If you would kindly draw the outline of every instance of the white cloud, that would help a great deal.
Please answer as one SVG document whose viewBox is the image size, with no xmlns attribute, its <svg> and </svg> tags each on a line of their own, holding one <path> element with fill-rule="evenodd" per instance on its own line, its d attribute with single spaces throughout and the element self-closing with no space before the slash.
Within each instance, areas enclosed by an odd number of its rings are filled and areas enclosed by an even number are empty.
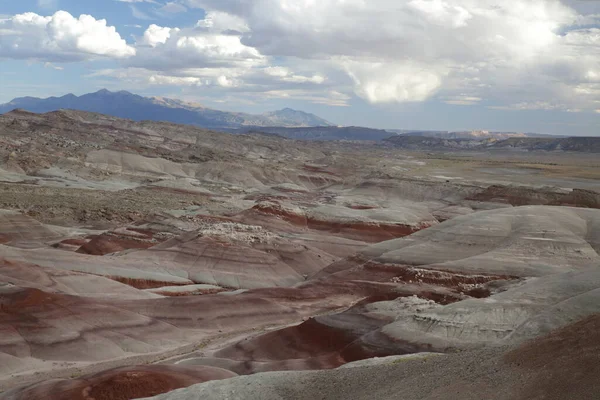
<svg viewBox="0 0 600 400">
<path fill-rule="evenodd" d="M 444 98 L 443 97 L 443 101 L 448 104 L 457 105 L 473 105 L 478 103 L 482 101 L 482 98 L 474 96 L 470 96 L 465 94 L 461 94 L 457 95 L 451 96 Z"/>
<path fill-rule="evenodd" d="M 495 0 L 302 0 L 183 0 L 188 7 L 199 7 L 215 13 L 238 18 L 247 29 L 243 33 L 240 43 L 254 48 L 266 57 L 292 57 L 306 61 L 325 61 L 345 72 L 354 84 L 354 93 L 372 103 L 422 101 L 436 97 L 452 104 L 470 104 L 480 99 L 501 105 L 526 104 L 542 108 L 547 95 L 556 98 L 556 106 L 571 110 L 590 109 L 593 95 L 578 96 L 581 86 L 600 73 L 600 31 L 596 28 L 579 29 L 579 27 L 599 22 L 597 16 L 580 14 L 559 0 L 515 0 L 500 2 Z"/>
<path fill-rule="evenodd" d="M 211 31 L 220 33 L 225 31 L 248 32 L 249 29 L 244 19 L 237 16 L 222 12 L 216 11 L 211 11 L 206 14 L 204 19 L 197 22 L 196 27 L 203 28 Z"/>
<path fill-rule="evenodd" d="M 65 67 L 57 66 L 49 62 L 45 62 L 47 63 L 44 63 L 44 67 L 47 68 L 58 70 L 64 70 L 64 68 Z"/>
<path fill-rule="evenodd" d="M 38 8 L 40 8 L 48 10 L 53 10 L 57 8 L 58 8 L 58 0 L 37 0 L 37 4 Z"/>
<path fill-rule="evenodd" d="M 153 24 L 148 27 L 148 29 L 144 32 L 142 40 L 138 43 L 144 45 L 148 45 L 155 48 L 158 44 L 163 44 L 167 42 L 171 35 L 171 28 L 165 27 L 161 27 Z"/>
<path fill-rule="evenodd" d="M 141 10 L 136 6 L 134 4 L 130 4 L 130 9 L 133 17 L 137 19 L 144 20 L 152 20 L 153 18 L 145 12 Z"/>
<path fill-rule="evenodd" d="M 114 27 L 108 26 L 106 20 L 97 20 L 89 15 L 81 15 L 78 19 L 64 11 L 58 11 L 54 15 L 46 17 L 33 13 L 18 14 L 6 20 L 0 21 L 0 30 L 6 30 L 13 33 L 9 35 L 1 35 L 0 40 L 0 58 L 28 59 L 55 62 L 79 61 L 101 56 L 116 58 L 125 58 L 135 55 L 136 50 L 122 39 Z"/>
<path fill-rule="evenodd" d="M 423 101 L 429 98 L 440 88 L 443 76 L 447 73 L 441 69 L 435 69 L 427 66 L 410 63 L 369 63 L 362 61 L 345 61 L 344 65 L 348 73 L 354 81 L 356 94 L 372 103 Z"/>
<path fill-rule="evenodd" d="M 193 67 L 197 68 L 208 67 L 241 67 L 250 68 L 265 64 L 265 58 L 254 48 L 245 46 L 238 35 L 222 34 L 215 32 L 210 29 L 185 29 L 162 27 L 152 24 L 144 33 L 138 44 L 149 46 L 145 48 L 139 47 L 137 56 L 132 58 L 128 62 L 128 66 L 139 67 L 160 71 L 170 71 Z"/>
<path fill-rule="evenodd" d="M 453 5 L 441 0 L 413 0 L 408 3 L 408 5 L 421 13 L 425 20 L 437 24 L 444 26 L 450 26 L 455 28 L 464 27 L 473 16 L 469 11 L 462 7 Z"/>
<path fill-rule="evenodd" d="M 325 82 L 326 78 L 322 75 L 316 74 L 312 76 L 306 76 L 293 73 L 289 68 L 280 66 L 275 66 L 273 67 L 268 67 L 263 69 L 264 74 L 270 77 L 276 78 L 283 82 L 298 83 L 308 83 L 321 84 Z"/>
<path fill-rule="evenodd" d="M 179 3 L 173 2 L 167 2 L 165 5 L 160 8 L 159 7 L 159 12 L 169 13 L 174 14 L 181 13 L 187 11 L 187 7 Z"/>
</svg>

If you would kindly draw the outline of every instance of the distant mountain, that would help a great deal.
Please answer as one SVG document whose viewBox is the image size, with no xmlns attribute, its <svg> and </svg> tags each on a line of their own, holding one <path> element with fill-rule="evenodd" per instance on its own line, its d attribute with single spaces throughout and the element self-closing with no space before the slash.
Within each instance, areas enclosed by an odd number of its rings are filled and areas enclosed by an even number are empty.
<svg viewBox="0 0 600 400">
<path fill-rule="evenodd" d="M 501 140 L 515 137 L 519 138 L 530 137 L 544 138 L 542 137 L 554 138 L 563 137 L 565 136 L 560 136 L 532 133 L 502 132 L 494 132 L 478 130 L 479 131 L 426 131 L 420 130 L 416 131 L 406 130 L 388 130 L 403 136 L 408 136 L 427 137 L 445 139 L 471 139 L 482 140 L 487 138 Z"/>
<path fill-rule="evenodd" d="M 460 150 L 500 150 L 523 151 L 562 151 L 596 153 L 600 153 L 600 137 L 511 137 L 504 139 L 489 138 L 479 139 L 460 138 L 458 139 L 448 139 L 436 137 L 401 135 L 397 135 L 383 140 L 386 144 L 403 149 L 428 151 L 433 150 L 445 151 Z"/>
<path fill-rule="evenodd" d="M 22 109 L 32 112 L 41 113 L 65 109 L 70 109 L 100 113 L 138 121 L 144 120 L 161 121 L 194 125 L 202 127 L 215 129 L 228 128 L 237 128 L 245 126 L 262 126 L 271 127 L 275 126 L 294 127 L 333 126 L 331 123 L 313 114 L 286 108 L 282 110 L 256 115 L 244 113 L 221 111 L 204 107 L 199 104 L 161 97 L 144 97 L 125 91 L 112 92 L 104 89 L 97 92 L 78 96 L 70 94 L 60 97 L 51 97 L 44 99 L 29 97 L 17 98 L 8 103 L 0 105 L 0 114 L 16 109 Z"/>
</svg>

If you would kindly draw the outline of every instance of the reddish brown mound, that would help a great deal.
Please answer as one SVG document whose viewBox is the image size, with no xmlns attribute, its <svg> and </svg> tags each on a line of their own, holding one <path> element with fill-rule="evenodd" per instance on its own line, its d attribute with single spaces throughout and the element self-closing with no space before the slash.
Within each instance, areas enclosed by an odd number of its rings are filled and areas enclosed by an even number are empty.
<svg viewBox="0 0 600 400">
<path fill-rule="evenodd" d="M 426 228 L 432 226 L 432 224 L 422 224 L 418 226 L 399 224 L 372 224 L 359 222 L 353 223 L 343 223 L 308 219 L 307 224 L 308 228 L 318 230 L 327 231 L 341 236 L 347 238 L 355 240 L 361 240 L 370 243 L 375 243 L 407 236 Z"/>
<path fill-rule="evenodd" d="M 557 204 L 551 202 L 550 205 L 557 205 L 577 207 L 592 208 L 600 209 L 600 193 L 589 190 L 575 189 L 570 193 L 561 198 Z"/>
<path fill-rule="evenodd" d="M 376 206 L 360 205 L 351 205 L 346 207 L 357 210 L 368 210 L 381 208 Z"/>
<path fill-rule="evenodd" d="M 313 165 L 303 164 L 303 169 L 310 172 L 327 174 L 330 175 L 334 176 L 338 176 L 336 173 L 329 170 L 325 167 Z"/>
<path fill-rule="evenodd" d="M 361 314 L 343 313 L 330 316 L 311 318 L 307 321 L 297 326 L 286 328 L 265 334 L 254 339 L 242 342 L 219 351 L 216 356 L 233 360 L 254 361 L 275 361 L 304 359 L 308 360 L 329 355 L 340 351 L 362 335 L 378 328 L 389 321 L 370 318 Z M 334 368 L 346 362 L 340 357 L 331 357 L 329 361 L 334 364 L 319 366 L 323 368 Z"/>
<path fill-rule="evenodd" d="M 81 246 L 86 245 L 89 241 L 89 239 L 67 239 L 62 241 L 59 243 L 61 244 L 76 246 Z"/>
<path fill-rule="evenodd" d="M 567 206 L 589 208 L 600 208 L 600 193 L 589 190 L 575 189 L 568 194 L 557 192 L 550 188 L 544 189 L 537 189 L 528 187 L 493 185 L 481 192 L 467 198 L 467 200 L 471 200 L 487 202 L 496 202 L 510 204 L 514 206 L 539 205 Z"/>
<path fill-rule="evenodd" d="M 494 202 L 510 204 L 515 206 L 534 205 L 544 205 L 556 201 L 563 196 L 562 194 L 549 191 L 536 190 L 536 189 L 528 187 L 493 185 L 479 193 L 467 198 L 467 200 L 471 200 L 487 202 Z"/>
<path fill-rule="evenodd" d="M 128 278 L 124 277 L 112 276 L 107 276 L 107 278 L 133 287 L 137 289 L 153 289 L 165 287 L 170 286 L 184 286 L 189 283 L 168 282 L 164 281 L 156 281 L 141 279 Z"/>
<path fill-rule="evenodd" d="M 0 294 L 0 312 L 11 314 L 14 313 L 23 313 L 27 312 L 33 308 L 48 305 L 56 301 L 59 296 L 37 289 L 14 287 L 12 288 L 4 289 Z"/>
<path fill-rule="evenodd" d="M 244 200 L 251 200 L 257 202 L 278 201 L 283 201 L 288 200 L 291 198 L 289 196 L 277 195 L 268 195 L 261 193 L 256 193 L 254 194 L 250 194 L 245 197 L 244 196 Z"/>
<path fill-rule="evenodd" d="M 201 290 L 185 292 L 178 292 L 158 291 L 154 291 L 154 293 L 160 295 L 168 297 L 173 297 L 194 296 L 203 295 L 216 294 L 232 290 L 230 289 L 211 289 L 209 290 Z"/>
<path fill-rule="evenodd" d="M 4 234 L 0 234 L 0 244 L 4 244 L 8 243 L 13 239 L 9 236 Z"/>
<path fill-rule="evenodd" d="M 547 400 L 559 400 L 575 398 L 586 399 L 597 399 L 600 392 L 600 315 L 595 315 L 556 331 L 545 337 L 528 342 L 505 356 L 505 361 L 519 367 L 527 377 L 526 385 L 514 400 L 542 399 Z"/>
<path fill-rule="evenodd" d="M 147 249 L 156 245 L 160 242 L 154 239 L 152 233 L 145 231 L 143 233 L 139 230 L 131 230 L 133 234 L 129 235 L 125 233 L 108 232 L 100 235 L 92 236 L 89 241 L 81 245 L 77 252 L 78 253 L 93 255 L 104 255 L 130 249 Z"/>
<path fill-rule="evenodd" d="M 41 399 L 64 400 L 128 400 L 154 396 L 177 389 L 208 381 L 225 379 L 237 376 L 233 372 L 218 368 L 200 366 L 192 367 L 153 365 L 121 368 L 102 372 L 94 375 L 89 375 L 78 379 L 50 381 L 7 393 L 5 397 L 17 400 L 36 400 Z"/>
<path fill-rule="evenodd" d="M 433 350 L 429 347 L 412 342 L 395 340 L 386 335 L 380 330 L 375 330 L 362 336 L 343 349 L 340 354 L 346 363 L 377 357 L 385 357 L 393 355 L 398 355 L 415 354 L 421 352 L 428 352 Z"/>
<path fill-rule="evenodd" d="M 277 368 L 290 369 L 326 369 L 335 368 L 348 362 L 379 356 L 385 356 L 420 352 L 428 349 L 409 343 L 402 344 L 380 333 L 380 328 L 394 321 L 393 316 L 371 311 L 368 305 L 375 302 L 395 300 L 399 298 L 414 296 L 416 292 L 404 293 L 380 286 L 376 290 L 372 282 L 373 287 L 369 288 L 358 284 L 353 288 L 357 291 L 371 294 L 344 312 L 311 318 L 299 325 L 277 330 L 248 340 L 244 340 L 221 350 L 214 355 L 222 360 L 226 359 L 231 360 L 232 365 L 236 365 L 235 373 L 256 373 L 267 367 L 273 369 Z M 244 370 L 239 368 L 239 362 L 247 363 Z M 422 298 L 428 297 L 417 294 Z"/>
</svg>

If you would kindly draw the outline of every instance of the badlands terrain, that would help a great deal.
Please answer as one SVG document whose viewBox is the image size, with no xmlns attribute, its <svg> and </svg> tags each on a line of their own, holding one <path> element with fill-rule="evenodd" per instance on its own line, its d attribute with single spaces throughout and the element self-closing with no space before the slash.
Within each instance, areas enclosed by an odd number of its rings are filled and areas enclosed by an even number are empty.
<svg viewBox="0 0 600 400">
<path fill-rule="evenodd" d="M 0 400 L 73 399 L 239 399 L 594 399 L 600 396 L 600 159 L 592 151 L 519 151 L 503 146 L 464 151 L 447 147 L 426 152 L 396 143 L 301 142 L 266 133 L 229 134 L 162 122 L 136 122 L 80 111 L 59 111 L 42 114 L 16 110 L 0 116 Z"/>
</svg>

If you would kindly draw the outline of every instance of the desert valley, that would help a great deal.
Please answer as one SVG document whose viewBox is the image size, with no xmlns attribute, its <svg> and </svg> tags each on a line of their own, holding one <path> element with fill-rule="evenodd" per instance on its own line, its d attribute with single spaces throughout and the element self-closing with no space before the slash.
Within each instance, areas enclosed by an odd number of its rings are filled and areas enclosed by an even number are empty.
<svg viewBox="0 0 600 400">
<path fill-rule="evenodd" d="M 386 132 L 386 139 L 302 140 L 286 137 L 285 131 L 256 127 L 238 132 L 218 132 L 194 126 L 155 121 L 137 121 L 84 111 L 64 110 L 36 113 L 16 108 L 0 117 L 0 400 L 157 398 L 163 400 L 212 399 L 593 399 L 600 391 L 600 138 L 457 137 Z M 323 127 L 329 134 L 344 128 Z"/>
</svg>

